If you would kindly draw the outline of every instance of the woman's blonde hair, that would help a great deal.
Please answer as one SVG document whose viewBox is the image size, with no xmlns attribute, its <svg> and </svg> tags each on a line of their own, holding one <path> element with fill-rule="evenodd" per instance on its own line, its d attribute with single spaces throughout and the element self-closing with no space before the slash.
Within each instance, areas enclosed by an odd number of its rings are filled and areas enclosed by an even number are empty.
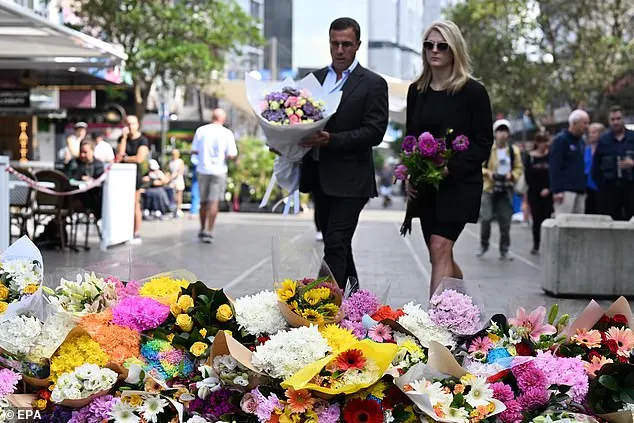
<svg viewBox="0 0 634 423">
<path fill-rule="evenodd" d="M 439 32 L 448 44 L 453 56 L 452 71 L 447 82 L 446 90 L 452 93 L 459 91 L 467 82 L 472 77 L 471 72 L 471 64 L 467 46 L 463 36 L 459 28 L 454 22 L 447 20 L 433 22 L 424 33 L 423 38 L 424 42 L 433 30 Z M 426 91 L 430 86 L 432 79 L 432 74 L 431 67 L 427 60 L 424 47 L 422 51 L 423 69 L 421 74 L 418 78 L 415 83 L 419 91 Z"/>
</svg>

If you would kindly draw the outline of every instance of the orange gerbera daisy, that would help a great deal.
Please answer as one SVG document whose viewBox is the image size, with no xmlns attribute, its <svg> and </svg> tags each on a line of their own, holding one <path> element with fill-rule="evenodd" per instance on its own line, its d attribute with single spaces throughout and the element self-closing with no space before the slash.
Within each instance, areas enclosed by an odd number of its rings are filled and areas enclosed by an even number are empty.
<svg viewBox="0 0 634 423">
<path fill-rule="evenodd" d="M 590 349 L 595 348 L 600 348 L 602 339 L 601 334 L 598 330 L 591 330 L 589 331 L 585 329 L 577 329 L 576 333 L 571 338 L 572 341 L 580 345 Z"/>
<path fill-rule="evenodd" d="M 611 327 L 607 332 L 606 339 L 615 341 L 618 347 L 617 355 L 625 357 L 629 357 L 631 352 L 634 347 L 634 334 L 631 329 L 627 328 L 623 329 L 615 327 Z"/>
<path fill-rule="evenodd" d="M 596 377 L 598 373 L 605 364 L 613 363 L 613 360 L 602 356 L 593 356 L 590 362 L 584 362 L 584 368 L 588 376 L 592 378 Z"/>
<path fill-rule="evenodd" d="M 352 369 L 362 370 L 366 363 L 366 359 L 364 356 L 362 351 L 357 349 L 350 349 L 343 352 L 338 355 L 335 360 L 335 363 L 338 369 L 342 371 L 346 371 Z"/>
<path fill-rule="evenodd" d="M 304 413 L 309 410 L 313 407 L 316 401 L 311 395 L 309 391 L 305 389 L 300 390 L 296 390 L 292 388 L 288 388 L 285 392 L 286 397 L 288 398 L 287 403 L 288 406 L 293 413 Z"/>
</svg>

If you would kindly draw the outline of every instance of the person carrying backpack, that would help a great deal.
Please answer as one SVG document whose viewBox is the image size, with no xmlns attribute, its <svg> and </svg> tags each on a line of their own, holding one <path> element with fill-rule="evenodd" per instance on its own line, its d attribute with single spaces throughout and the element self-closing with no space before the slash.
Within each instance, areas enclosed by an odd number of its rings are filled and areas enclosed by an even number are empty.
<svg viewBox="0 0 634 423">
<path fill-rule="evenodd" d="M 513 197 L 515 184 L 521 179 L 523 172 L 520 150 L 509 143 L 510 128 L 511 124 L 508 120 L 502 119 L 494 122 L 493 127 L 495 140 L 489 158 L 483 165 L 482 169 L 484 181 L 480 218 L 481 224 L 480 240 L 481 244 L 477 257 L 481 257 L 488 251 L 491 232 L 491 223 L 494 218 L 498 221 L 500 232 L 500 260 L 513 260 L 508 254 L 510 246 L 510 231 L 513 213 Z"/>
</svg>

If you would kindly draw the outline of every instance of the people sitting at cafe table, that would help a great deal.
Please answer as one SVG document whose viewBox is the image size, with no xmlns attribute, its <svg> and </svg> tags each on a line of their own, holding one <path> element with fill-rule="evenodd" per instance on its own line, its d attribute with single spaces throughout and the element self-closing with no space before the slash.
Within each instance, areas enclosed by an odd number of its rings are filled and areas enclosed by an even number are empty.
<svg viewBox="0 0 634 423">
<path fill-rule="evenodd" d="M 95 143 L 90 139 L 86 139 L 81 142 L 79 149 L 79 155 L 77 159 L 73 159 L 65 165 L 64 172 L 73 185 L 81 185 L 81 183 L 88 183 L 95 179 L 99 178 L 105 171 L 104 163 L 94 158 L 94 153 Z M 102 203 L 102 186 L 96 186 L 91 189 L 80 193 L 75 196 L 71 196 L 71 201 L 79 201 L 80 205 L 94 214 L 97 220 L 101 219 Z M 77 208 L 76 204 L 73 208 Z"/>
<path fill-rule="evenodd" d="M 161 219 L 173 211 L 174 207 L 174 190 L 168 186 L 170 179 L 160 168 L 159 164 L 156 160 L 152 159 L 149 163 L 150 170 L 147 176 L 143 177 L 143 185 L 144 189 L 143 196 L 143 215 L 146 220 L 152 216 Z"/>
</svg>

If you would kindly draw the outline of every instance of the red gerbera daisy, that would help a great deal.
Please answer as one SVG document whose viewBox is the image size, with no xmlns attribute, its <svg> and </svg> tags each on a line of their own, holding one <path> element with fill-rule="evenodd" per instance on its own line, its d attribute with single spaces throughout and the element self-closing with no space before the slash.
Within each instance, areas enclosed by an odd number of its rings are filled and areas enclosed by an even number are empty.
<svg viewBox="0 0 634 423">
<path fill-rule="evenodd" d="M 362 351 L 357 349 L 351 349 L 341 353 L 337 356 L 335 360 L 335 364 L 338 369 L 342 371 L 346 371 L 352 369 L 357 369 L 362 370 L 366 363 L 366 359 L 364 356 Z"/>
<path fill-rule="evenodd" d="M 380 405 L 376 401 L 370 400 L 352 399 L 345 407 L 343 411 L 344 421 L 347 423 L 383 423 L 383 413 Z"/>
</svg>

